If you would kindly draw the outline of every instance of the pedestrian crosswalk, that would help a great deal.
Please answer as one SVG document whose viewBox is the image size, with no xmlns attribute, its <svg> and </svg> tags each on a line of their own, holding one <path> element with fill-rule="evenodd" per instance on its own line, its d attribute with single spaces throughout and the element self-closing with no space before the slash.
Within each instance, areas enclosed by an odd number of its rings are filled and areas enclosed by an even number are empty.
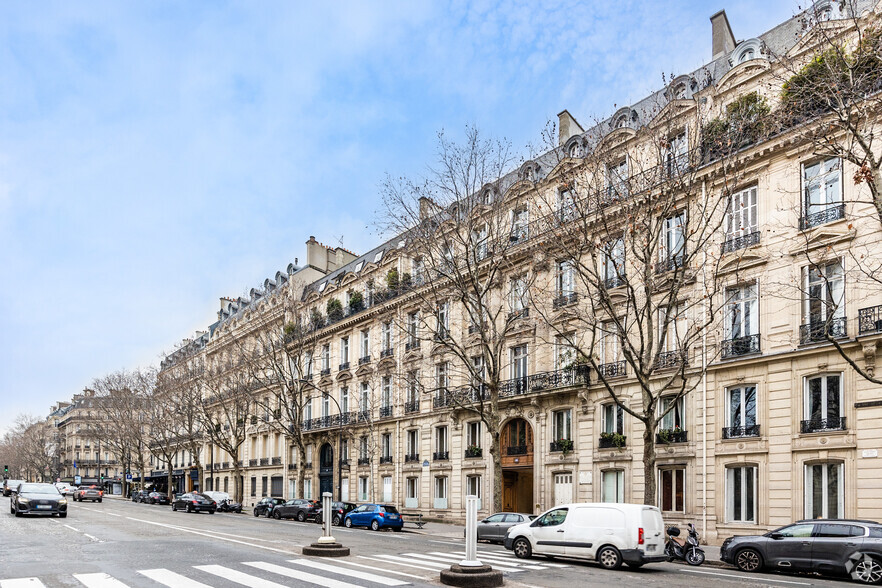
<svg viewBox="0 0 882 588">
<path fill-rule="evenodd" d="M 0 579 L 0 588 L 46 588 L 60 583 L 88 588 L 127 588 L 145 586 L 164 586 L 168 588 L 216 588 L 221 587 L 276 588 L 294 586 L 320 586 L 326 588 L 368 588 L 404 586 L 436 581 L 439 572 L 464 559 L 464 551 L 428 551 L 393 554 L 387 553 L 356 555 L 345 558 L 330 560 L 306 557 L 275 562 L 263 561 L 246 561 L 231 563 L 195 565 L 175 570 L 160 568 L 134 570 L 131 575 L 120 578 L 101 572 L 79 573 L 71 574 L 75 583 L 55 575 L 50 578 L 33 577 Z M 479 551 L 478 556 L 482 561 L 507 574 L 566 567 L 566 564 L 536 560 L 520 561 L 509 553 L 498 551 Z"/>
</svg>

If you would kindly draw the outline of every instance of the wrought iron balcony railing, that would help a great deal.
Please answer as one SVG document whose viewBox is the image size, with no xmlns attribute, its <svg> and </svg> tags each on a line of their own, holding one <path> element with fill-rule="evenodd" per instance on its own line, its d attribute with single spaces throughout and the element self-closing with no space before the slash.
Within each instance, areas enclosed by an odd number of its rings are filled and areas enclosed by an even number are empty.
<svg viewBox="0 0 882 588">
<path fill-rule="evenodd" d="M 686 350 L 676 350 L 672 351 L 659 353 L 656 358 L 655 365 L 655 369 L 660 370 L 680 367 L 682 365 L 688 365 L 688 358 Z"/>
<path fill-rule="evenodd" d="M 755 245 L 759 243 L 761 234 L 758 230 L 751 233 L 728 239 L 721 245 L 721 253 L 728 253 Z"/>
<path fill-rule="evenodd" d="M 680 268 L 684 267 L 686 259 L 685 253 L 680 253 L 675 255 L 671 255 L 664 259 L 656 263 L 655 270 L 655 274 L 660 274 Z"/>
<path fill-rule="evenodd" d="M 441 451 L 439 452 L 434 452 L 433 455 L 433 461 L 438 461 L 449 460 L 449 451 Z"/>
<path fill-rule="evenodd" d="M 827 335 L 836 339 L 845 338 L 847 335 L 847 322 L 846 317 L 837 317 L 826 320 L 820 320 L 806 324 L 800 325 L 800 343 L 804 344 L 827 341 Z"/>
<path fill-rule="evenodd" d="M 511 321 L 519 319 L 528 318 L 529 316 L 529 309 L 530 308 L 527 307 L 509 312 L 508 316 L 508 320 Z"/>
<path fill-rule="evenodd" d="M 579 365 L 574 367 L 564 368 L 559 370 L 539 373 L 524 377 L 507 380 L 500 383 L 499 392 L 500 397 L 511 397 L 539 391 L 586 384 L 589 384 L 589 367 L 584 365 Z"/>
<path fill-rule="evenodd" d="M 846 430 L 846 417 L 831 417 L 833 418 L 804 420 L 800 424 L 800 433 L 811 433 L 831 431 L 842 431 Z"/>
<path fill-rule="evenodd" d="M 381 352 L 381 358 L 392 357 L 394 354 L 394 347 L 390 347 L 383 349 Z"/>
<path fill-rule="evenodd" d="M 626 446 L 627 441 L 627 437 L 623 435 L 614 433 L 602 433 L 599 438 L 598 443 L 598 449 L 604 449 L 621 448 Z"/>
<path fill-rule="evenodd" d="M 516 446 L 509 446 L 505 448 L 505 454 L 508 456 L 515 456 L 526 455 L 532 452 L 532 446 L 528 445 L 520 445 Z"/>
<path fill-rule="evenodd" d="M 858 310 L 859 335 L 882 332 L 882 305 L 876 306 Z"/>
<path fill-rule="evenodd" d="M 249 459 L 248 465 L 250 466 L 248 467 L 256 467 L 258 464 L 258 459 Z"/>
<path fill-rule="evenodd" d="M 325 376 L 329 375 L 331 371 L 330 368 L 323 368 L 320 373 L 321 376 Z"/>
<path fill-rule="evenodd" d="M 724 427 L 722 430 L 722 439 L 729 439 L 751 437 L 756 437 L 760 436 L 760 425 L 754 424 L 755 425 L 742 426 Z"/>
<path fill-rule="evenodd" d="M 578 294 L 573 292 L 574 293 L 567 293 L 561 294 L 553 299 L 553 308 L 556 309 L 562 308 L 576 303 L 578 300 Z"/>
<path fill-rule="evenodd" d="M 625 284 L 626 278 L 624 275 L 614 275 L 616 276 L 611 276 L 604 279 L 604 285 L 605 289 L 609 290 L 617 288 Z"/>
<path fill-rule="evenodd" d="M 367 457 L 363 457 L 365 458 L 358 458 L 357 465 L 361 466 L 370 465 L 371 460 Z"/>
<path fill-rule="evenodd" d="M 482 447 L 467 447 L 464 454 L 466 458 L 477 458 L 482 457 Z"/>
<path fill-rule="evenodd" d="M 272 457 L 271 460 L 271 464 L 274 465 L 281 465 L 282 463 L 282 458 L 280 457 Z"/>
<path fill-rule="evenodd" d="M 415 413 L 419 412 L 420 406 L 419 400 L 412 400 L 414 401 L 409 401 L 405 403 L 404 407 L 404 411 L 406 414 Z"/>
<path fill-rule="evenodd" d="M 386 456 L 381 456 L 379 460 L 380 465 L 388 464 L 392 464 L 393 462 L 393 458 L 390 454 Z"/>
<path fill-rule="evenodd" d="M 684 443 L 688 441 L 688 436 L 687 431 L 676 429 L 660 429 L 657 433 L 656 438 L 656 442 L 660 444 L 665 444 Z"/>
<path fill-rule="evenodd" d="M 622 361 L 613 362 L 602 364 L 598 366 L 598 375 L 602 375 L 608 378 L 622 377 L 626 375 L 626 363 L 623 359 Z"/>
<path fill-rule="evenodd" d="M 418 452 L 413 454 L 406 454 L 405 457 L 405 463 L 418 463 L 420 460 Z"/>
<path fill-rule="evenodd" d="M 440 392 L 433 397 L 433 408 L 440 408 L 452 405 L 454 402 L 452 394 L 446 391 Z"/>
<path fill-rule="evenodd" d="M 721 354 L 724 359 L 739 356 L 757 353 L 761 352 L 760 345 L 760 334 L 753 334 L 732 339 L 721 342 Z"/>
<path fill-rule="evenodd" d="M 571 451 L 573 448 L 573 441 L 564 439 L 561 440 L 550 442 L 549 451 L 552 452 L 562 452 Z"/>
<path fill-rule="evenodd" d="M 405 345 L 405 351 L 409 351 L 419 349 L 420 347 L 420 340 L 416 340 L 408 341 Z"/>
<path fill-rule="evenodd" d="M 365 365 L 370 363 L 371 359 L 370 355 L 368 355 L 363 357 L 359 358 L 359 365 Z"/>
<path fill-rule="evenodd" d="M 350 368 L 350 364 L 347 360 L 347 362 L 343 362 L 339 364 L 338 372 L 339 371 L 344 371 L 349 369 Z"/>
<path fill-rule="evenodd" d="M 260 461 L 260 465 L 263 466 L 269 465 L 269 458 L 261 458 Z"/>
<path fill-rule="evenodd" d="M 389 406 L 381 406 L 379 409 L 379 417 L 382 418 L 391 417 L 393 413 L 393 408 L 390 404 Z"/>
<path fill-rule="evenodd" d="M 840 204 L 830 206 L 818 212 L 806 214 L 800 219 L 800 229 L 805 230 L 844 218 L 844 204 Z"/>
</svg>

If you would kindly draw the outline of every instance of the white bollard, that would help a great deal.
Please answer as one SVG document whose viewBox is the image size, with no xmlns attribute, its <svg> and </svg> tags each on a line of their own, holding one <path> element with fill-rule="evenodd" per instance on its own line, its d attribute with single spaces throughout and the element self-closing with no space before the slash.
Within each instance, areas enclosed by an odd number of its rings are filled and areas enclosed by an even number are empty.
<svg viewBox="0 0 882 588">
<path fill-rule="evenodd" d="M 477 522 L 478 498 L 475 496 L 466 496 L 466 522 L 465 545 L 465 559 L 458 564 L 463 567 L 477 567 L 485 565 L 477 559 Z"/>
<path fill-rule="evenodd" d="M 332 495 L 329 491 L 322 494 L 323 522 L 323 535 L 319 538 L 318 543 L 323 544 L 336 543 L 335 539 L 331 534 L 331 528 L 333 516 L 332 509 Z"/>
</svg>

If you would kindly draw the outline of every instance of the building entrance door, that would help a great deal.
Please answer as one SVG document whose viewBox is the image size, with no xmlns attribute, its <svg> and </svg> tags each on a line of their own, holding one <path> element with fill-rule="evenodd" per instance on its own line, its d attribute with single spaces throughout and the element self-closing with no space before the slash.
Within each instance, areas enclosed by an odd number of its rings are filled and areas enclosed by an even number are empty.
<svg viewBox="0 0 882 588">
<path fill-rule="evenodd" d="M 517 512 L 530 513 L 534 512 L 533 484 L 534 480 L 533 467 L 534 463 L 533 458 L 534 452 L 532 427 L 525 419 L 517 418 L 508 422 L 503 428 L 501 448 L 502 452 L 503 484 L 503 510 L 509 512 Z"/>
</svg>

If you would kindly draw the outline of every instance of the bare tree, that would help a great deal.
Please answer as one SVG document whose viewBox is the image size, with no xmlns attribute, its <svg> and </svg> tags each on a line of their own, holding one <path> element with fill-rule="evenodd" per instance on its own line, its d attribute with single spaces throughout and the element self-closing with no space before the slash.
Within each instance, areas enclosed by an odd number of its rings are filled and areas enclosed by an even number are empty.
<svg viewBox="0 0 882 588">
<path fill-rule="evenodd" d="M 17 417 L 11 430 L 5 435 L 3 443 L 5 464 L 10 466 L 10 477 L 34 481 L 53 481 L 58 472 L 53 469 L 57 463 L 58 445 L 55 438 L 54 433 L 45 421 L 36 417 L 22 414 Z"/>
</svg>

